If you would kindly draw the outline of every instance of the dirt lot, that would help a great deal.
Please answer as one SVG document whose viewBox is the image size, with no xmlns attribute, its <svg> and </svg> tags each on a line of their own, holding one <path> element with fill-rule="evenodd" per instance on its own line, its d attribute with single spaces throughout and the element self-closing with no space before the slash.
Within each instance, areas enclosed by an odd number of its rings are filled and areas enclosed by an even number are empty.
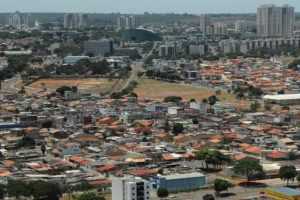
<svg viewBox="0 0 300 200">
<path fill-rule="evenodd" d="M 103 90 L 108 88 L 112 86 L 115 81 L 116 80 L 110 80 L 103 78 L 88 78 L 86 79 L 41 79 L 29 85 L 30 87 L 39 88 L 43 88 L 43 87 L 56 89 L 62 86 L 69 86 L 69 87 L 73 86 L 77 86 L 79 90 Z"/>
<path fill-rule="evenodd" d="M 192 98 L 197 99 L 195 100 L 200 101 L 204 98 L 208 98 L 210 96 L 215 94 L 215 90 L 213 89 L 202 88 L 194 87 L 172 83 L 165 82 L 151 79 L 146 79 L 142 78 L 138 80 L 138 87 L 134 91 L 138 95 L 140 99 L 148 99 L 161 100 L 168 96 L 181 96 L 184 101 L 188 101 Z M 236 99 L 234 94 L 231 94 L 226 92 L 222 92 L 222 94 L 218 97 L 220 101 L 226 103 L 226 104 L 237 105 L 240 107 L 249 107 L 249 103 L 242 101 Z"/>
</svg>

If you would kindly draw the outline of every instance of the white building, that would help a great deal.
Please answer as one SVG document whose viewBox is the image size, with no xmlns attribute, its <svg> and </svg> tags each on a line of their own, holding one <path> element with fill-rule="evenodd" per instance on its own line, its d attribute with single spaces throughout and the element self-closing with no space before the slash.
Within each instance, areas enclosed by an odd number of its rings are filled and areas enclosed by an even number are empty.
<svg viewBox="0 0 300 200">
<path fill-rule="evenodd" d="M 64 28 L 72 28 L 73 26 L 73 15 L 71 14 L 65 14 L 64 17 Z"/>
<path fill-rule="evenodd" d="M 288 6 L 290 5 L 285 5 L 281 7 L 278 7 L 274 5 L 261 5 L 261 6 L 257 8 L 257 33 L 259 36 L 276 37 L 289 37 L 293 36 L 294 28 L 294 7 Z"/>
<path fill-rule="evenodd" d="M 175 56 L 177 53 L 177 49 L 175 45 L 163 45 L 159 47 L 159 55 L 162 56 Z"/>
<path fill-rule="evenodd" d="M 76 13 L 75 16 L 75 27 L 82 28 L 88 27 L 88 15 L 84 13 Z"/>
<path fill-rule="evenodd" d="M 207 113 L 207 109 L 209 109 L 209 105 L 206 103 L 200 102 L 202 103 L 194 102 L 190 102 L 190 107 L 191 109 L 195 109 L 199 110 L 201 114 L 205 114 Z"/>
<path fill-rule="evenodd" d="M 126 177 L 124 178 L 114 178 L 112 181 L 112 200 L 139 200 L 141 199 L 146 200 L 150 200 L 150 183 L 147 181 L 140 178 Z"/>
<path fill-rule="evenodd" d="M 35 27 L 35 24 L 36 20 L 35 16 L 34 16 L 31 14 L 26 14 L 24 17 L 24 24 L 26 27 L 27 28 L 31 28 Z"/>
<path fill-rule="evenodd" d="M 6 19 L 6 24 L 9 26 L 16 27 L 14 28 L 20 27 L 22 23 L 22 19 L 20 14 L 19 12 L 15 12 L 17 13 L 9 14 Z"/>
<path fill-rule="evenodd" d="M 235 30 L 238 31 L 242 32 L 246 31 L 248 27 L 248 23 L 246 21 L 242 20 L 239 20 L 235 22 Z"/>
<path fill-rule="evenodd" d="M 201 15 L 200 18 L 200 28 L 203 33 L 203 34 L 207 34 L 208 30 L 207 32 L 207 26 L 208 28 L 211 24 L 210 16 L 206 14 L 205 15 Z"/>
<path fill-rule="evenodd" d="M 189 48 L 189 53 L 192 54 L 203 56 L 205 53 L 205 46 L 203 45 L 190 45 Z"/>
<path fill-rule="evenodd" d="M 137 17 L 133 15 L 134 16 L 120 16 L 118 19 L 117 23 L 121 30 L 134 29 L 136 29 L 138 26 L 138 21 Z"/>
</svg>

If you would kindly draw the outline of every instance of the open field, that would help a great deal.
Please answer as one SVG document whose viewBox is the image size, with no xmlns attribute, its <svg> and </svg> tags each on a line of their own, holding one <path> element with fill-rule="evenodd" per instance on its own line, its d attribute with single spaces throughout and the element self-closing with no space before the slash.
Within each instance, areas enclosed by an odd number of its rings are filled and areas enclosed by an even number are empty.
<svg viewBox="0 0 300 200">
<path fill-rule="evenodd" d="M 206 88 L 195 87 L 186 85 L 182 85 L 174 83 L 170 83 L 162 81 L 150 79 L 140 78 L 142 79 L 138 79 L 138 86 L 134 91 L 140 99 L 146 99 L 163 100 L 167 96 L 181 96 L 184 101 L 188 101 L 193 98 L 200 102 L 203 98 L 207 98 L 210 96 L 215 94 L 215 90 Z M 236 99 L 234 94 L 228 93 L 223 91 L 219 98 L 221 102 L 232 105 L 237 105 L 241 107 L 249 107 L 249 103 L 241 100 Z"/>
<path fill-rule="evenodd" d="M 106 193 L 104 194 L 100 195 L 102 194 L 98 195 L 101 196 L 105 198 L 105 200 L 111 200 L 112 198 L 112 197 L 111 193 Z M 64 195 L 64 196 L 59 199 L 61 200 L 69 200 L 69 195 Z M 75 199 L 74 197 L 73 199 L 71 195 L 70 200 L 74 200 L 78 198 L 80 195 L 76 195 L 74 192 Z"/>
<path fill-rule="evenodd" d="M 29 87 L 39 88 L 43 88 L 43 87 L 47 88 L 56 89 L 62 86 L 70 86 L 68 87 L 76 86 L 80 90 L 104 90 L 109 88 L 114 84 L 115 80 L 110 80 L 103 78 L 85 78 L 81 79 L 41 79 L 29 85 Z"/>
</svg>

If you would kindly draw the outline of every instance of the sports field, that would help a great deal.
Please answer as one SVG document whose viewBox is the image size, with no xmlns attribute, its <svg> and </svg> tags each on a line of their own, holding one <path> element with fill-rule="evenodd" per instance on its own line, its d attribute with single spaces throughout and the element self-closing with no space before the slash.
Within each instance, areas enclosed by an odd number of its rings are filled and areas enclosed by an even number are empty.
<svg viewBox="0 0 300 200">
<path fill-rule="evenodd" d="M 203 98 L 207 98 L 212 95 L 215 95 L 215 90 L 206 88 L 197 87 L 193 87 L 186 85 L 182 85 L 174 83 L 170 83 L 162 81 L 150 79 L 140 78 L 142 79 L 138 79 L 138 84 L 137 88 L 133 91 L 138 95 L 139 99 L 144 99 L 163 100 L 167 96 L 181 96 L 184 101 L 188 101 L 193 98 L 197 100 L 197 101 L 201 101 Z M 241 107 L 249 107 L 249 103 L 244 101 L 238 100 L 236 99 L 234 94 L 232 94 L 222 91 L 221 95 L 218 97 L 221 102 L 232 105 L 237 105 Z"/>
<path fill-rule="evenodd" d="M 62 86 L 70 86 L 68 87 L 76 86 L 80 90 L 104 90 L 109 88 L 114 84 L 115 80 L 110 80 L 103 78 L 86 78 L 81 79 L 41 79 L 29 85 L 29 87 L 40 88 L 47 88 L 56 89 Z"/>
</svg>

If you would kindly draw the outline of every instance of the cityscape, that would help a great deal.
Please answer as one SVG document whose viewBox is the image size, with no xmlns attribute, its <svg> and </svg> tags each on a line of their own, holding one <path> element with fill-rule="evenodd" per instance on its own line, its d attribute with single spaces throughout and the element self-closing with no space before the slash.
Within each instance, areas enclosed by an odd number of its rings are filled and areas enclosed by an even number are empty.
<svg viewBox="0 0 300 200">
<path fill-rule="evenodd" d="M 0 195 L 0 199 L 13 200 L 171 200 L 260 200 L 265 199 L 300 200 L 300 13 L 296 4 L 256 4 L 256 13 L 236 12 L 237 6 L 232 8 L 232 13 L 160 13 L 145 11 L 141 14 L 113 12 L 100 13 L 84 12 L 71 12 L 67 8 L 64 12 L 30 12 L 19 11 L 0 13 Z"/>
</svg>

